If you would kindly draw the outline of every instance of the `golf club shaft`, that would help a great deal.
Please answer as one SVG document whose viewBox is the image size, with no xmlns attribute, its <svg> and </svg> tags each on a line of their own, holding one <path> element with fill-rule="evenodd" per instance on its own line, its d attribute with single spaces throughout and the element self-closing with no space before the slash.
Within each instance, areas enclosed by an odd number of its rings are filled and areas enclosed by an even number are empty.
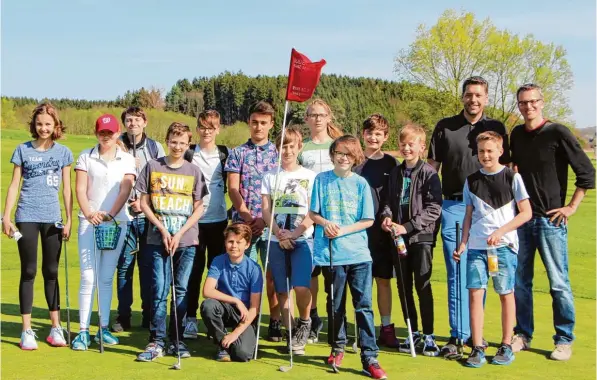
<svg viewBox="0 0 597 380">
<path fill-rule="evenodd" d="M 139 253 L 139 221 L 138 214 L 139 213 L 135 212 L 135 221 L 136 225 L 135 232 L 135 253 Z M 133 136 L 133 154 L 135 161 L 135 170 L 138 178 L 139 171 L 137 165 L 136 143 L 136 136 Z M 133 200 L 136 201 L 137 199 L 137 193 L 135 189 L 133 189 Z"/>
<path fill-rule="evenodd" d="M 67 320 L 67 342 L 70 347 L 71 340 L 70 313 L 69 295 L 68 274 L 68 265 L 67 244 L 67 240 L 63 240 L 64 248 L 65 275 L 66 298 Z"/>
<path fill-rule="evenodd" d="M 404 282 L 404 274 L 402 270 L 402 266 L 401 263 L 402 259 L 397 251 L 398 268 L 399 272 L 400 281 L 403 291 L 401 292 L 403 295 L 400 301 L 403 303 L 406 316 L 407 325 L 409 342 L 411 354 L 412 357 L 416 357 L 416 354 L 414 344 L 412 328 L 411 327 L 409 314 L 408 309 L 408 305 L 406 301 L 406 292 Z M 397 250 L 399 248 L 396 246 Z"/>
<path fill-rule="evenodd" d="M 411 357 L 416 357 L 416 355 L 413 337 L 411 325 L 410 320 L 411 319 L 407 318 L 407 326 L 409 334 L 409 341 L 410 347 Z"/>
<path fill-rule="evenodd" d="M 94 273 L 95 277 L 95 282 L 97 301 L 98 312 L 99 340 L 99 347 L 100 353 L 104 353 L 103 334 L 101 320 L 101 309 L 100 302 L 101 296 L 100 298 L 99 281 L 99 262 L 97 254 L 97 240 L 95 236 L 95 226 L 94 228 L 94 255 L 95 269 Z M 101 256 L 101 250 L 100 253 Z"/>
<path fill-rule="evenodd" d="M 456 291 L 457 299 L 457 310 L 458 336 L 459 346 L 462 346 L 463 342 L 462 341 L 462 302 L 461 298 L 462 294 L 461 287 L 461 259 L 460 258 L 456 264 L 456 281 L 457 293 Z M 460 223 L 457 221 L 455 226 L 456 232 L 456 249 L 458 250 L 460 246 Z"/>
<path fill-rule="evenodd" d="M 332 345 L 333 359 L 332 368 L 337 374 L 338 370 L 335 361 L 335 357 L 334 344 L 336 340 L 335 321 L 335 304 L 334 287 L 335 273 L 333 263 L 333 257 L 332 240 L 330 237 L 329 242 L 330 268 L 330 288 L 331 306 L 330 310 L 331 318 L 331 325 Z M 328 336 L 330 333 L 328 331 Z"/>
<path fill-rule="evenodd" d="M 294 367 L 293 366 L 293 359 L 292 338 L 292 315 L 290 311 L 290 309 L 292 306 L 291 298 L 290 279 L 290 273 L 287 273 L 287 290 L 288 316 L 289 336 L 289 340 L 290 362 L 290 368 Z"/>
<path fill-rule="evenodd" d="M 178 362 L 177 364 L 180 370 L 180 352 L 179 348 L 180 346 L 180 342 L 178 324 L 179 321 L 177 315 L 177 306 L 175 290 L 175 280 L 173 260 L 174 260 L 174 253 L 169 258 L 171 270 L 172 281 L 171 285 L 172 289 L 172 295 L 173 307 L 175 322 L 176 344 L 176 349 Z"/>
</svg>

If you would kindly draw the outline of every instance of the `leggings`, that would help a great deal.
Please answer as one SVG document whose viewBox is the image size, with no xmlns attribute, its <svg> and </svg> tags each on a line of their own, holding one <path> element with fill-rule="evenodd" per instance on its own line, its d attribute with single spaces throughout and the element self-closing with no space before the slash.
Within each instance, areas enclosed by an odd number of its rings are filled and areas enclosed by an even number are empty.
<svg viewBox="0 0 597 380">
<path fill-rule="evenodd" d="M 53 223 L 46 223 L 24 222 L 15 224 L 23 236 L 17 243 L 21 264 L 21 271 L 19 287 L 20 314 L 32 314 L 34 280 L 37 272 L 37 263 L 38 235 L 41 235 L 42 257 L 42 272 L 44 280 L 44 288 L 46 300 L 49 311 L 56 311 L 60 309 L 60 303 L 58 277 L 58 265 L 61 251 L 62 241 L 62 230 L 55 227 Z"/>
<path fill-rule="evenodd" d="M 113 289 L 113 281 L 118 261 L 127 233 L 127 223 L 122 221 L 119 225 L 123 228 L 119 240 L 115 250 L 107 250 L 101 251 L 95 249 L 94 228 L 85 218 L 79 218 L 78 241 L 79 254 L 81 277 L 80 281 L 79 302 L 80 312 L 79 317 L 81 330 L 89 329 L 90 322 L 96 288 L 95 283 L 96 268 L 100 268 L 97 271 L 100 295 L 99 306 L 101 314 L 101 319 L 100 323 L 102 327 L 107 327 L 109 324 L 111 304 Z"/>
</svg>

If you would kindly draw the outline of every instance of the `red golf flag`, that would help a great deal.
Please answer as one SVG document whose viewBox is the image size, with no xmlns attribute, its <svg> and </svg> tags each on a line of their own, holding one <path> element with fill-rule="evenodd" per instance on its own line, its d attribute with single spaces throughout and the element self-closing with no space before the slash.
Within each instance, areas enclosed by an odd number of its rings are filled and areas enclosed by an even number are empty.
<svg viewBox="0 0 597 380">
<path fill-rule="evenodd" d="M 303 102 L 311 98 L 319 81 L 322 67 L 327 63 L 324 59 L 317 62 L 313 62 L 307 57 L 297 51 L 293 48 L 292 50 L 287 89 L 286 100 L 289 101 Z"/>
</svg>

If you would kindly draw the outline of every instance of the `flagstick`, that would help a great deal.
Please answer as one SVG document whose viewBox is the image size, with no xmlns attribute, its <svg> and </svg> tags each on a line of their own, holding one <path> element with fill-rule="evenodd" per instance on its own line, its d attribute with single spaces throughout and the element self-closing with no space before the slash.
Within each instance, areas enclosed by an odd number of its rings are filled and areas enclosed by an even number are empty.
<svg viewBox="0 0 597 380">
<path fill-rule="evenodd" d="M 267 248 L 266 253 L 266 258 L 264 266 L 264 271 L 266 274 L 263 278 L 266 278 L 272 234 L 276 203 L 277 199 L 277 192 L 279 177 L 281 166 L 282 153 L 281 150 L 278 154 L 277 170 L 274 183 L 275 183 L 273 190 L 274 195 L 272 200 L 271 213 L 268 232 Z M 262 294 L 260 301 L 260 304 L 258 321 L 256 337 L 257 337 L 256 345 L 254 355 L 254 360 L 257 360 L 258 349 L 260 336 L 260 330 L 264 293 L 263 288 L 267 284 L 267 279 L 263 281 Z M 285 103 L 281 136 L 281 142 L 280 147 L 284 144 L 284 140 L 288 110 L 289 106 L 289 102 L 287 99 Z"/>
</svg>

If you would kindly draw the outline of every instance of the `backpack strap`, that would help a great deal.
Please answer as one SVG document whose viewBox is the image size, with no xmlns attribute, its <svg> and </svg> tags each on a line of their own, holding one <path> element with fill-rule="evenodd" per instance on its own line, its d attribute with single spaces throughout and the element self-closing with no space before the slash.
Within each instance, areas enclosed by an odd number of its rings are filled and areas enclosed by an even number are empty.
<svg viewBox="0 0 597 380">
<path fill-rule="evenodd" d="M 222 175 L 224 183 L 224 193 L 227 193 L 227 172 L 224 170 L 227 158 L 228 158 L 229 152 L 228 148 L 224 145 L 217 145 L 221 165 Z"/>
<path fill-rule="evenodd" d="M 184 154 L 184 159 L 190 163 L 192 163 L 194 154 L 195 152 L 196 144 L 190 144 L 189 148 Z"/>
<path fill-rule="evenodd" d="M 147 148 L 150 156 L 152 159 L 157 159 L 159 152 L 159 150 L 156 141 L 152 139 L 147 138 L 146 143 Z"/>
</svg>

